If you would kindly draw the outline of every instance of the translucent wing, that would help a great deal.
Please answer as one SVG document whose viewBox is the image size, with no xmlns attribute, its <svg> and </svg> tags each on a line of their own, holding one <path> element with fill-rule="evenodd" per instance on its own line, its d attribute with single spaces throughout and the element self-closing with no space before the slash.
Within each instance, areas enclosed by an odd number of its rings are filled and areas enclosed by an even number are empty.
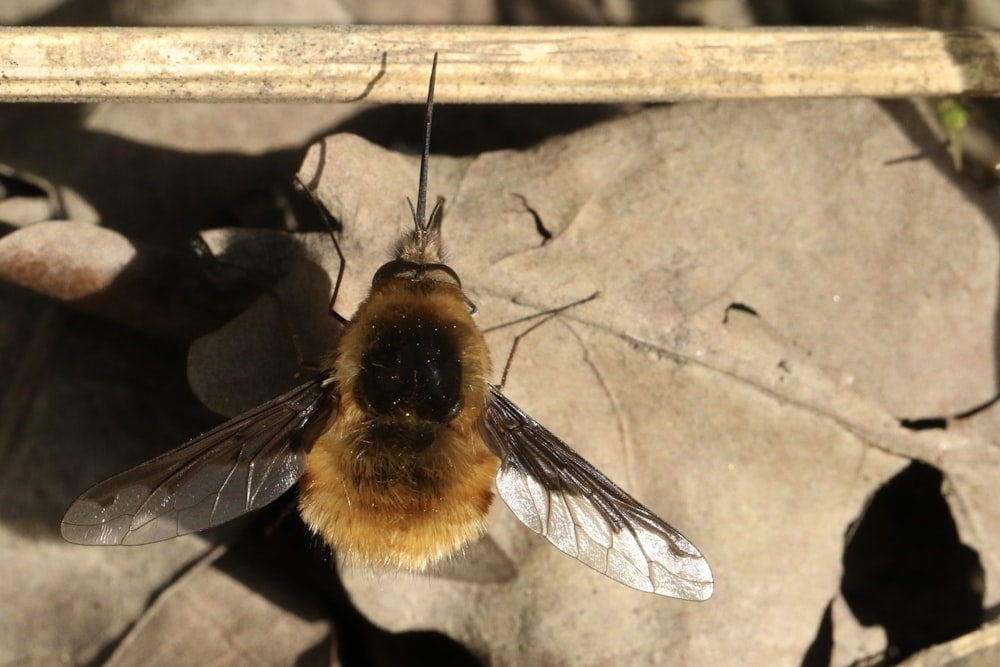
<svg viewBox="0 0 1000 667">
<path fill-rule="evenodd" d="M 481 426 L 486 443 L 502 459 L 496 482 L 500 496 L 521 522 L 544 537 L 560 550 L 613 579 L 637 589 L 682 599 L 705 600 L 713 594 L 713 578 L 709 566 L 697 548 L 682 535 L 622 490 L 564 443 L 511 402 L 495 388 L 491 388 L 491 395 Z"/>
<path fill-rule="evenodd" d="M 283 395 L 245 413 L 171 451 L 95 485 L 76 500 L 66 512 L 61 527 L 63 537 L 70 542 L 89 545 L 148 544 L 215 526 L 271 503 L 296 483 L 304 471 L 306 450 L 337 407 L 338 398 L 326 373 Z"/>
</svg>

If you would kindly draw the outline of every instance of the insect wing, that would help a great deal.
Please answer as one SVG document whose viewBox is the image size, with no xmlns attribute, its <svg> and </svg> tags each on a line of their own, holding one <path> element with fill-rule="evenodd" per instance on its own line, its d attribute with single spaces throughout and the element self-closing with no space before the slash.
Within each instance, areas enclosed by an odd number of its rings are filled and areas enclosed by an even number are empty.
<svg viewBox="0 0 1000 667">
<path fill-rule="evenodd" d="M 146 544 L 213 527 L 271 503 L 296 483 L 303 473 L 308 442 L 300 442 L 299 435 L 308 428 L 323 426 L 336 408 L 336 396 L 329 386 L 329 376 L 324 374 L 287 393 L 249 411 L 169 452 L 97 484 L 78 498 L 66 512 L 61 527 L 63 537 L 70 542 L 89 545 Z"/>
<path fill-rule="evenodd" d="M 496 479 L 498 493 L 519 520 L 562 551 L 609 577 L 636 589 L 687 600 L 705 600 L 713 594 L 713 578 L 709 566 L 697 548 L 676 530 L 631 497 L 554 435 L 512 403 L 494 387 L 481 426 L 486 444 L 502 459 Z"/>
</svg>

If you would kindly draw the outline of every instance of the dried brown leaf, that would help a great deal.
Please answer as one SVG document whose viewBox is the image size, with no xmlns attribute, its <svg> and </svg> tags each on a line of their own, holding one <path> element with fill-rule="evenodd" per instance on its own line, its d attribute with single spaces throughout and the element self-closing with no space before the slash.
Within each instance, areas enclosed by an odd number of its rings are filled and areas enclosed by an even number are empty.
<svg viewBox="0 0 1000 667">
<path fill-rule="evenodd" d="M 330 622 L 314 619 L 308 620 L 274 603 L 225 573 L 210 566 L 224 553 L 224 548 L 216 548 L 162 592 L 131 629 L 105 664 L 109 667 L 127 667 L 133 665 L 148 667 L 187 664 L 218 665 L 274 665 L 287 663 L 290 656 L 300 655 L 304 648 L 325 643 L 330 635 Z"/>
<path fill-rule="evenodd" d="M 183 254 L 129 239 L 117 232 L 91 224 L 65 221 L 35 223 L 0 238 L 0 280 L 27 288 L 85 311 L 155 335 L 190 340 L 216 328 L 234 316 L 244 306 L 241 287 L 216 285 L 206 274 L 203 266 L 193 254 Z"/>
<path fill-rule="evenodd" d="M 907 431 L 897 417 L 956 413 L 991 397 L 995 389 L 993 316 L 996 298 L 995 194 L 979 192 L 940 166 L 948 158 L 903 159 L 938 146 L 908 102 L 808 101 L 760 104 L 692 105 L 651 110 L 546 143 L 533 151 L 490 153 L 474 159 L 432 159 L 430 193 L 448 198 L 444 232 L 452 263 L 490 326 L 601 291 L 601 298 L 561 316 L 525 340 L 514 362 L 508 392 L 515 401 L 684 532 L 704 550 L 717 576 L 717 595 L 706 604 L 688 604 L 642 595 L 602 579 L 530 535 L 499 507 L 490 532 L 519 568 L 517 580 L 500 586 L 436 580 L 374 580 L 368 573 L 347 573 L 348 586 L 363 611 L 389 630 L 432 626 L 462 640 L 498 665 L 645 663 L 669 650 L 671 661 L 720 665 L 736 654 L 754 664 L 798 662 L 811 642 L 827 603 L 837 595 L 845 531 L 871 493 L 915 456 L 943 468 L 962 538 L 983 556 L 988 591 L 997 591 L 999 518 L 988 495 L 996 485 L 997 455 L 987 439 L 977 434 Z M 416 162 L 349 136 L 333 136 L 306 161 L 305 181 L 321 170 L 318 191 L 342 225 L 348 277 L 341 308 L 349 314 L 396 233 L 411 223 L 401 197 L 414 191 Z M 502 330 L 488 336 L 498 363 L 504 359 L 513 332 Z M 543 245 L 532 210 L 553 238 Z"/>
<path fill-rule="evenodd" d="M 513 364 L 510 397 L 697 542 L 712 563 L 719 588 L 706 604 L 688 604 L 635 593 L 604 579 L 548 547 L 496 506 L 490 534 L 517 566 L 519 578 L 503 584 L 349 573 L 354 598 L 373 620 L 390 629 L 440 627 L 496 664 L 729 663 L 798 663 L 838 586 L 844 531 L 879 484 L 916 456 L 945 470 L 948 496 L 965 542 L 979 550 L 987 575 L 987 605 L 996 605 L 1000 520 L 996 505 L 995 408 L 949 424 L 949 430 L 914 433 L 898 427 L 897 417 L 951 416 L 985 402 L 995 394 L 996 199 L 951 176 L 929 124 L 907 102 L 817 101 L 769 104 L 733 103 L 655 109 L 544 144 L 533 151 L 490 153 L 471 159 L 433 158 L 430 195 L 447 195 L 445 241 L 487 327 L 602 291 L 600 299 L 561 316 L 527 338 Z M 101 214 L 137 209 L 117 203 L 133 199 L 180 227 L 231 198 L 221 161 L 197 163 L 220 179 L 200 181 L 187 202 L 174 200 L 175 182 L 114 134 L 162 146 L 266 149 L 291 145 L 325 123 L 320 109 L 290 119 L 288 107 L 258 111 L 276 130 L 244 143 L 231 107 L 168 107 L 153 110 L 159 122 L 113 107 L 89 118 L 94 134 L 60 148 L 66 177 L 87 195 L 106 190 Z M 143 551 L 58 548 L 16 535 L 6 538 L 9 580 L 22 582 L 5 638 L 29 633 L 45 650 L 11 644 L 0 657 L 52 656 L 56 646 L 73 654 L 116 637 L 140 608 L 145 593 L 165 579 L 201 544 L 193 538 Z M 336 261 L 320 235 L 257 307 L 191 348 L 191 380 L 210 406 L 229 412 L 279 392 L 281 382 L 294 382 L 299 360 L 318 361 L 335 336 L 324 302 Z M 350 316 L 399 231 L 411 224 L 404 196 L 415 196 L 416 160 L 376 148 L 355 137 L 329 138 L 318 191 L 343 225 L 348 274 L 337 309 Z M 136 248 L 111 232 L 62 224 L 11 240 L 6 259 L 55 295 L 70 295 L 85 281 L 110 286 Z M 108 183 L 109 163 L 157 174 L 165 190 Z M 855 645 L 838 630 L 839 665 L 878 647 L 877 630 Z M 242 618 L 249 630 L 268 625 L 272 612 L 229 590 L 223 598 L 261 613 Z M 208 609 L 218 582 L 178 595 L 188 608 Z M 517 328 L 488 334 L 499 367 Z M 38 576 L 37 564 L 63 555 L 62 578 Z M 8 143 L 32 157 L 46 132 Z M 99 261 L 75 264 L 58 246 L 80 256 L 97 252 Z M 175 174 L 193 173 L 188 157 L 174 162 Z M 835 626 L 846 627 L 848 612 L 835 603 Z M 554 238 L 543 245 L 533 212 Z M 101 171 L 77 156 L 101 154 Z M 168 633 L 188 627 L 175 619 L 161 627 Z"/>
</svg>

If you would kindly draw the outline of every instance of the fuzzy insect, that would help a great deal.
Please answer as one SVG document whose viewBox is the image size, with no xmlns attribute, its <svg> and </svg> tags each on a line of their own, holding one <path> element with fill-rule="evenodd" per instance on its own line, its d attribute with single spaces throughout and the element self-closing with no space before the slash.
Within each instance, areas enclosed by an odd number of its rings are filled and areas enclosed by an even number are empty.
<svg viewBox="0 0 1000 667">
<path fill-rule="evenodd" d="M 425 216 L 427 174 L 436 58 L 430 80 L 414 229 L 400 239 L 395 257 L 375 272 L 370 293 L 344 328 L 328 368 L 300 386 L 160 456 L 93 486 L 71 505 L 62 522 L 62 535 L 70 542 L 92 545 L 146 544 L 213 527 L 267 505 L 298 484 L 300 514 L 307 525 L 348 562 L 421 571 L 484 535 L 494 481 L 497 492 L 519 520 L 565 553 L 613 579 L 637 589 L 682 599 L 705 600 L 713 594 L 713 576 L 702 554 L 684 536 L 630 496 L 490 385 L 491 357 L 456 273 L 441 260 L 441 201 Z"/>
</svg>

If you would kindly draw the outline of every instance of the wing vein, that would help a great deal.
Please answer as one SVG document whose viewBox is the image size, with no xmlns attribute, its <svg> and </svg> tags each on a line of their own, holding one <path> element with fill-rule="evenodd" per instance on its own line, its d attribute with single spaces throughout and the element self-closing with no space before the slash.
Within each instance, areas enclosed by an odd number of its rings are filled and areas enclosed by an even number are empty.
<svg viewBox="0 0 1000 667">
<path fill-rule="evenodd" d="M 93 486 L 69 507 L 61 525 L 64 538 L 82 544 L 146 544 L 217 525 L 270 503 L 294 485 L 304 470 L 306 453 L 320 427 L 338 410 L 339 395 L 326 372 L 164 454 Z"/>
<path fill-rule="evenodd" d="M 620 488 L 558 438 L 508 400 L 498 389 L 492 386 L 480 427 L 485 443 L 502 461 L 496 482 L 499 495 L 522 523 L 532 528 L 539 525 L 541 534 L 559 549 L 605 575 L 638 589 L 683 599 L 704 600 L 712 594 L 714 584 L 710 568 L 701 553 L 681 534 Z"/>
</svg>

